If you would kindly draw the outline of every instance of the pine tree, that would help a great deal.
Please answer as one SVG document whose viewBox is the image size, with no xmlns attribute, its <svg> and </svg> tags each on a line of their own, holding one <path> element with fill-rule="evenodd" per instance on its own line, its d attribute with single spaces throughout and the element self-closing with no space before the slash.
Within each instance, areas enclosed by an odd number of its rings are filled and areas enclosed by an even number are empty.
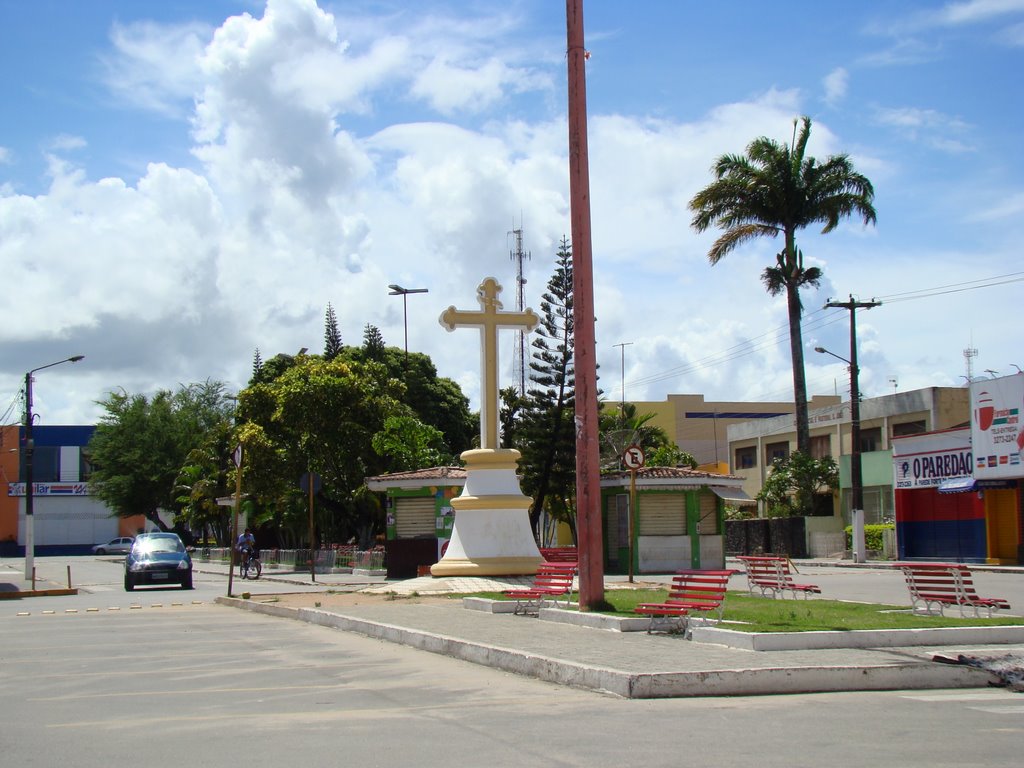
<svg viewBox="0 0 1024 768">
<path fill-rule="evenodd" d="M 518 434 L 522 459 L 524 492 L 534 499 L 528 514 L 536 535 L 542 511 L 546 509 L 552 516 L 569 524 L 575 538 L 575 522 L 573 513 L 575 490 L 575 444 L 573 284 L 572 254 L 569 242 L 563 237 L 556 259 L 555 271 L 540 302 L 541 323 L 534 332 L 529 389 Z"/>
<path fill-rule="evenodd" d="M 263 363 L 260 352 L 258 347 L 257 347 L 254 354 L 252 368 L 252 378 L 256 380 L 263 368 Z"/>
<path fill-rule="evenodd" d="M 381 333 L 378 327 L 368 323 L 364 329 L 364 340 L 363 347 L 365 359 L 383 362 L 385 349 L 385 344 Z"/>
<path fill-rule="evenodd" d="M 329 361 L 332 360 L 340 354 L 342 350 L 342 344 L 341 335 L 338 327 L 336 315 L 332 305 L 328 302 L 325 318 L 325 332 L 324 337 L 325 341 L 324 354 L 324 359 Z"/>
</svg>

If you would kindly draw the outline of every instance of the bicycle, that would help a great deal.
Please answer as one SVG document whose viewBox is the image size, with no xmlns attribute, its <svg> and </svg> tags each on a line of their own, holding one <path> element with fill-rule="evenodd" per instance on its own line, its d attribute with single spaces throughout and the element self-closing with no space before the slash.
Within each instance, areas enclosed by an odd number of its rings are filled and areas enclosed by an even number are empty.
<svg viewBox="0 0 1024 768">
<path fill-rule="evenodd" d="M 249 553 L 248 557 L 243 559 L 240 565 L 240 575 L 242 579 L 250 579 L 255 580 L 260 577 L 262 570 L 262 564 L 258 552 L 254 551 Z"/>
</svg>

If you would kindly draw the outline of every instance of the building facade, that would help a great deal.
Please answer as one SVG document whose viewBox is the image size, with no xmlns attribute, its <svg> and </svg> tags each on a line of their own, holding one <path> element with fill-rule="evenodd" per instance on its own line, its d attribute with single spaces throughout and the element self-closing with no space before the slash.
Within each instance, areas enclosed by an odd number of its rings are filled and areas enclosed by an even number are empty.
<svg viewBox="0 0 1024 768">
<path fill-rule="evenodd" d="M 965 388 L 936 388 L 914 390 L 863 400 L 860 407 L 860 445 L 865 522 L 869 524 L 894 520 L 895 512 L 892 442 L 894 438 L 966 426 L 970 417 L 970 391 Z M 827 554 L 814 542 L 830 540 L 850 522 L 852 428 L 850 418 L 849 401 L 810 411 L 811 453 L 814 458 L 830 456 L 836 459 L 840 470 L 840 491 L 829 504 L 821 505 L 807 521 L 808 548 L 813 557 Z M 731 472 L 743 479 L 743 488 L 752 498 L 759 493 L 775 459 L 785 457 L 796 450 L 795 418 L 788 415 L 733 425 L 728 430 Z"/>
<path fill-rule="evenodd" d="M 89 552 L 92 545 L 105 542 L 120 536 L 131 536 L 146 527 L 145 517 L 117 518 L 93 492 L 89 482 L 91 470 L 85 449 L 95 430 L 95 426 L 34 426 L 32 432 L 34 444 L 33 459 L 33 534 L 36 555 Z M 24 555 L 26 521 L 25 517 L 24 427 L 12 426 L 2 428 L 2 466 L 6 492 L 0 498 L 0 548 L 10 556 Z"/>
<path fill-rule="evenodd" d="M 601 485 L 605 573 L 629 573 L 631 556 L 633 573 L 661 573 L 693 568 L 716 569 L 725 568 L 724 524 L 726 507 L 753 503 L 740 489 L 741 478 L 682 468 L 644 467 L 635 472 L 635 493 L 630 472 L 615 472 L 602 475 Z M 635 510 L 631 516 L 631 497 L 635 495 Z"/>
<path fill-rule="evenodd" d="M 717 465 L 729 466 L 729 447 L 727 430 L 731 425 L 773 419 L 795 413 L 794 402 L 706 402 L 703 395 L 697 394 L 668 395 L 664 402 L 652 401 L 632 402 L 638 415 L 653 415 L 651 424 L 660 428 L 683 450 L 691 454 L 702 468 Z M 815 395 L 810 399 L 809 408 L 818 410 L 841 403 L 839 396 Z M 606 403 L 605 408 L 618 408 L 616 403 Z"/>
</svg>

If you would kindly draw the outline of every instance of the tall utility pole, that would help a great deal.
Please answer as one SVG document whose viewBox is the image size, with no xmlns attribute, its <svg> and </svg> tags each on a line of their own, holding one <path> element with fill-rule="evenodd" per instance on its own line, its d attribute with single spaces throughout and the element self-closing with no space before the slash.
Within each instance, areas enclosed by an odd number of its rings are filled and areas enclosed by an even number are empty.
<svg viewBox="0 0 1024 768">
<path fill-rule="evenodd" d="M 857 308 L 868 309 L 881 305 L 878 301 L 863 302 L 855 301 L 851 295 L 848 302 L 834 302 L 830 300 L 825 304 L 825 308 L 844 308 L 850 312 L 850 348 L 851 398 L 851 521 L 854 533 L 854 553 L 856 562 L 863 562 L 865 555 L 864 540 L 862 464 L 861 457 L 859 371 L 857 354 L 856 313 Z"/>
<path fill-rule="evenodd" d="M 523 232 L 521 220 L 520 228 L 511 230 L 509 234 L 513 235 L 515 244 L 514 250 L 510 252 L 510 258 L 516 262 L 517 271 L 516 284 L 516 304 L 515 311 L 520 313 L 524 312 L 524 286 L 527 281 L 523 275 L 523 260 L 531 258 L 531 254 L 523 251 Z M 516 354 L 513 367 L 514 377 L 519 389 L 520 396 L 526 396 L 526 355 L 525 344 L 526 334 L 522 328 L 516 328 Z"/>
<path fill-rule="evenodd" d="M 598 446 L 599 442 L 595 318 L 594 308 L 588 148 L 587 134 L 585 64 L 588 55 L 585 49 L 582 0 L 566 0 L 567 34 L 569 173 L 573 276 L 573 296 L 575 393 L 577 525 L 579 557 L 579 601 L 581 611 L 594 611 L 604 603 L 604 594 Z"/>
<path fill-rule="evenodd" d="M 620 397 L 620 418 L 624 423 L 625 417 L 625 411 L 624 407 L 625 403 L 624 367 L 624 350 L 625 346 L 633 345 L 633 342 L 624 342 L 612 346 L 620 347 L 621 369 L 621 381 L 620 386 L 621 390 Z"/>
</svg>

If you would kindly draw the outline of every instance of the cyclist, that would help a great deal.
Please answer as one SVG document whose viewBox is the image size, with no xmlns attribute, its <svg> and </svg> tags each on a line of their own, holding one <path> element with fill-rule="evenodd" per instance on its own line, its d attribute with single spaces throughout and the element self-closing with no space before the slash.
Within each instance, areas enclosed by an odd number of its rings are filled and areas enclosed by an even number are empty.
<svg viewBox="0 0 1024 768">
<path fill-rule="evenodd" d="M 255 552 L 256 546 L 256 541 L 251 529 L 247 527 L 244 532 L 238 538 L 236 549 L 240 556 L 240 564 L 243 565 L 247 564 L 251 555 Z"/>
</svg>

